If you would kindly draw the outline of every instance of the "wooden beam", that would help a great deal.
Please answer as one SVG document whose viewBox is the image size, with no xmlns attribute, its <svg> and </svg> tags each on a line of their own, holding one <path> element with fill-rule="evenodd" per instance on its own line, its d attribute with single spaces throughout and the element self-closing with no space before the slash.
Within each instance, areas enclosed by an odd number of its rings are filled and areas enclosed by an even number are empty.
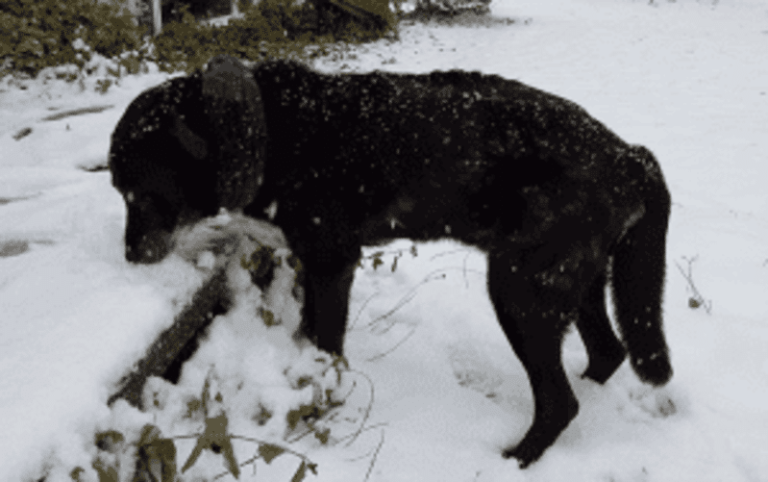
<svg viewBox="0 0 768 482">
<path fill-rule="evenodd" d="M 196 348 L 196 338 L 212 321 L 214 316 L 219 313 L 221 308 L 228 309 L 231 302 L 228 294 L 226 270 L 222 270 L 197 291 L 192 300 L 176 317 L 172 326 L 161 333 L 147 349 L 144 356 L 129 369 L 127 374 L 118 382 L 115 392 L 109 397 L 107 403 L 111 406 L 117 399 L 124 399 L 132 406 L 142 408 L 142 394 L 144 385 L 148 377 L 153 376 L 161 377 L 166 374 L 171 366 L 180 362 L 179 357 L 190 356 L 189 348 Z"/>
</svg>

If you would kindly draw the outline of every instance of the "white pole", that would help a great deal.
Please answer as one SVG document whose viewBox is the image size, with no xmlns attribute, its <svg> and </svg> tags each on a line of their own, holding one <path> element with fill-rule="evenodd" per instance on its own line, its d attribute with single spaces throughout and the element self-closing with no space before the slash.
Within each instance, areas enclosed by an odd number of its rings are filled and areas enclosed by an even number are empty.
<svg viewBox="0 0 768 482">
<path fill-rule="evenodd" d="M 152 0 L 152 5 L 153 27 L 153 36 L 156 36 L 160 34 L 162 27 L 162 13 L 160 0 Z"/>
</svg>

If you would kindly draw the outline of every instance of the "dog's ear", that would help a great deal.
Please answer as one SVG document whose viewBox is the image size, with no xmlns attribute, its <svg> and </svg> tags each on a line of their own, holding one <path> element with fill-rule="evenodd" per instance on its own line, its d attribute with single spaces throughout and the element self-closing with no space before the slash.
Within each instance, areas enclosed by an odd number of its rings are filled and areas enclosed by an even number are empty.
<svg viewBox="0 0 768 482">
<path fill-rule="evenodd" d="M 204 110 L 211 124 L 212 134 L 212 150 L 215 154 L 210 160 L 216 164 L 217 174 L 216 190 L 219 206 L 230 210 L 241 209 L 252 202 L 263 180 L 267 131 L 261 92 L 250 70 L 237 59 L 222 54 L 210 60 L 202 75 L 202 89 Z"/>
</svg>

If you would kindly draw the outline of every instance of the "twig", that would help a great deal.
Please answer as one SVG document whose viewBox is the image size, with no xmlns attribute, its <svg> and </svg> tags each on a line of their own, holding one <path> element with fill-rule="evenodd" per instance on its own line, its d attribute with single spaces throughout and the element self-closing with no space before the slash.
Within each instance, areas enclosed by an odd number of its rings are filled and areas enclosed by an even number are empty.
<svg viewBox="0 0 768 482">
<path fill-rule="evenodd" d="M 381 435 L 381 439 L 373 455 L 372 459 L 365 477 L 364 482 L 368 482 L 367 481 L 374 466 L 379 452 L 384 442 L 384 432 L 382 429 Z"/>
<path fill-rule="evenodd" d="M 411 337 L 416 331 L 416 327 L 413 327 L 411 331 L 397 343 L 389 349 L 370 358 L 366 359 L 367 362 L 372 362 L 377 360 L 387 355 L 392 352 L 396 349 Z"/>
<path fill-rule="evenodd" d="M 364 432 L 378 428 L 388 426 L 389 423 L 384 422 L 376 424 L 363 428 L 360 433 Z M 348 462 L 354 462 L 370 456 L 373 451 L 373 449 L 365 454 L 344 460 Z M 338 440 L 340 442 L 343 440 L 350 438 L 354 434 L 350 434 Z"/>
<path fill-rule="evenodd" d="M 305 455 L 299 452 L 293 450 L 282 445 L 255 438 L 235 435 L 232 435 L 231 438 L 241 440 L 252 442 L 261 445 L 268 445 L 275 446 L 280 448 L 286 452 L 296 456 L 303 460 L 307 462 L 311 462 L 311 459 Z"/>
<path fill-rule="evenodd" d="M 481 271 L 468 269 L 465 266 L 461 268 L 455 267 L 438 269 L 428 274 L 413 288 L 406 293 L 398 302 L 395 306 L 384 314 L 370 321 L 367 326 L 370 327 L 372 332 L 378 334 L 385 334 L 395 326 L 395 322 L 391 321 L 383 327 L 379 327 L 373 326 L 384 320 L 388 319 L 401 308 L 415 298 L 417 290 L 427 283 L 436 279 L 445 279 L 446 275 L 445 271 L 454 270 L 461 270 L 466 281 L 466 274 L 472 272 L 483 274 Z M 408 334 L 390 349 L 373 357 L 367 359 L 366 361 L 374 361 L 392 352 L 414 334 L 415 326 Z"/>
<path fill-rule="evenodd" d="M 234 435 L 230 435 L 231 440 L 232 439 L 242 440 L 255 443 L 259 445 L 267 445 L 279 448 L 285 452 L 293 455 L 299 458 L 309 466 L 317 466 L 308 456 L 282 445 L 256 438 Z M 258 453 L 256 455 L 239 464 L 240 467 L 244 467 L 252 463 L 254 467 L 254 474 L 255 476 L 256 466 L 255 462 L 261 457 Z M 198 432 L 197 434 L 173 436 L 169 439 L 184 439 L 197 438 L 204 434 Z M 230 471 L 226 471 L 214 476 L 214 480 L 216 480 L 230 474 Z"/>
<path fill-rule="evenodd" d="M 471 251 L 467 250 L 467 252 L 464 258 L 463 263 L 463 276 L 465 283 L 465 289 L 469 289 L 469 284 L 467 276 L 467 260 L 471 253 Z"/>
<path fill-rule="evenodd" d="M 465 282 L 465 288 L 469 289 L 468 280 L 466 276 L 467 272 L 467 263 L 468 257 L 472 254 L 473 250 L 465 248 L 461 248 L 453 250 L 447 251 L 433 255 L 430 259 L 430 262 L 439 257 L 450 255 L 458 253 L 466 253 L 462 265 L 463 275 Z"/>
<path fill-rule="evenodd" d="M 368 326 L 371 327 L 371 331 L 375 333 L 375 325 L 384 320 L 390 317 L 401 308 L 414 299 L 416 295 L 416 289 L 417 287 L 411 290 L 398 301 L 395 306 L 385 313 L 386 314 L 381 315 L 368 323 Z M 395 324 L 394 322 L 390 322 L 383 328 L 377 330 L 377 334 L 383 334 L 388 332 Z"/>
<path fill-rule="evenodd" d="M 683 276 L 687 281 L 694 295 L 689 300 L 689 307 L 693 309 L 703 305 L 707 314 L 711 314 L 711 300 L 709 301 L 705 300 L 694 284 L 692 277 L 692 263 L 699 257 L 697 255 L 691 258 L 683 256 L 682 258 L 687 262 L 688 266 L 687 274 L 679 264 L 680 263 L 674 262 Z"/>
<path fill-rule="evenodd" d="M 352 434 L 351 438 L 344 447 L 349 447 L 358 437 L 364 430 L 364 426 L 370 414 L 374 400 L 375 393 L 374 389 L 374 385 L 371 379 L 365 373 L 355 370 L 350 370 L 350 372 L 360 375 L 368 381 L 370 389 L 370 395 L 369 402 L 364 415 L 362 421 L 358 430 Z"/>
<path fill-rule="evenodd" d="M 378 295 L 378 293 L 375 293 L 370 296 L 366 300 L 362 305 L 358 311 L 353 321 L 348 328 L 348 330 L 350 330 L 354 328 L 359 319 L 362 314 L 363 311 L 372 300 L 372 299 Z"/>
<path fill-rule="evenodd" d="M 445 274 L 443 273 L 439 275 L 435 274 L 448 269 L 442 267 L 441 269 L 435 270 L 426 275 L 417 285 L 409 290 L 398 302 L 394 307 L 384 314 L 369 322 L 368 325 L 370 327 L 384 319 L 388 318 L 398 310 L 414 298 L 417 290 L 427 283 L 436 279 L 445 279 Z M 391 324 L 388 328 L 383 329 L 380 333 L 385 333 L 391 328 Z"/>
<path fill-rule="evenodd" d="M 456 253 L 465 252 L 471 252 L 472 251 L 466 248 L 458 248 L 458 249 L 446 251 L 439 253 L 436 254 L 430 257 L 430 261 L 432 261 L 439 257 L 441 257 L 451 255 Z"/>
</svg>

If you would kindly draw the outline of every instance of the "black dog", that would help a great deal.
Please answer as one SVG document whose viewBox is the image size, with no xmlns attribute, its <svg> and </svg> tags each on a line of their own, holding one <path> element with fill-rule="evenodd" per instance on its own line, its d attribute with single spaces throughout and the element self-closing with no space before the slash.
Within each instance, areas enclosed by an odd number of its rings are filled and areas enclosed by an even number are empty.
<svg viewBox="0 0 768 482">
<path fill-rule="evenodd" d="M 643 381 L 656 385 L 667 383 L 672 373 L 662 329 L 661 310 L 670 197 L 657 161 L 646 148 L 628 145 L 574 103 L 498 76 L 456 71 L 416 75 L 384 73 L 325 75 L 294 62 L 268 61 L 249 70 L 232 58 L 216 57 L 205 72 L 174 80 L 141 95 L 129 108 L 113 134 L 110 161 L 114 182 L 127 201 L 126 258 L 138 262 L 157 262 L 168 250 L 168 234 L 179 224 L 215 213 L 219 207 L 242 208 L 250 217 L 271 218 L 283 231 L 305 269 L 304 332 L 323 349 L 342 354 L 350 286 L 362 246 L 402 237 L 425 240 L 449 237 L 484 250 L 488 256 L 488 290 L 501 326 L 528 373 L 535 400 L 535 420 L 520 444 L 503 452 L 525 466 L 538 459 L 577 414 L 578 405 L 561 363 L 561 342 L 567 326 L 574 320 L 589 353 L 589 366 L 583 375 L 603 384 L 619 366 L 628 350 L 632 367 Z M 617 319 L 625 346 L 615 337 L 606 314 L 604 286 L 612 285 Z"/>
</svg>

